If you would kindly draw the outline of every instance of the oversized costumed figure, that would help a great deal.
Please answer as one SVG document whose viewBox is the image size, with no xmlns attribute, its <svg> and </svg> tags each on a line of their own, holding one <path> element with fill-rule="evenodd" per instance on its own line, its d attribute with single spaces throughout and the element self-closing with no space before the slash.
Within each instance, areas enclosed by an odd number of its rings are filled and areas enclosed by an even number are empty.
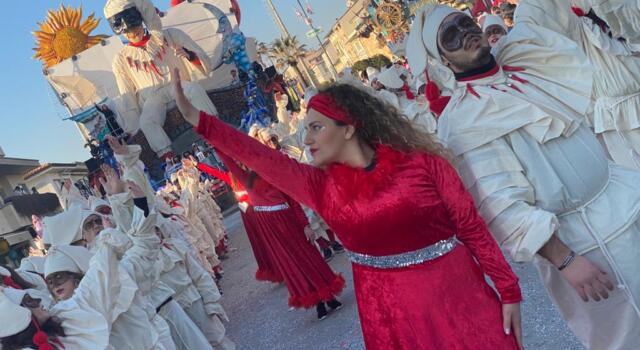
<svg viewBox="0 0 640 350">
<path fill-rule="evenodd" d="M 174 100 L 169 84 L 170 80 L 169 72 L 177 67 L 185 77 L 192 79 L 210 74 L 211 68 L 208 56 L 194 41 L 181 30 L 174 28 L 163 29 L 160 18 L 150 0 L 109 0 L 104 8 L 104 13 L 115 33 L 124 35 L 129 42 L 115 58 L 112 67 L 121 96 L 119 112 L 123 119 L 125 132 L 134 134 L 141 130 L 144 134 L 152 150 L 163 159 L 173 155 L 171 149 L 171 141 L 163 129 L 167 110 L 167 104 Z M 187 82 L 185 86 L 189 100 L 205 110 L 215 112 L 215 108 L 202 87 L 194 82 Z"/>
<path fill-rule="evenodd" d="M 584 120 L 592 103 L 593 68 L 580 46 L 566 37 L 532 22 L 516 20 L 516 26 L 491 49 L 486 36 L 471 17 L 445 6 L 429 5 L 416 17 L 407 46 L 412 71 L 418 74 L 428 71 L 430 77 L 453 93 L 438 122 L 438 136 L 452 152 L 461 177 L 495 238 L 512 256 L 516 262 L 534 262 L 549 294 L 571 329 L 586 347 L 592 349 L 635 349 L 640 341 L 640 279 L 637 274 L 640 224 L 640 172 L 613 164 Z M 566 8 L 548 1 L 521 0 L 516 18 L 531 14 L 535 7 L 545 8 L 544 16 Z"/>
<path fill-rule="evenodd" d="M 597 18 L 589 14 L 593 13 L 586 0 L 573 1 L 574 8 L 568 2 L 553 1 L 539 1 L 523 4 L 522 9 L 516 10 L 516 21 L 533 23 L 564 35 L 578 44 L 592 64 L 594 73 L 592 96 L 594 103 L 593 114 L 588 114 L 588 119 L 613 160 L 618 164 L 633 168 L 640 169 L 640 61 L 637 54 L 628 42 L 609 37 L 609 29 Z M 554 6 L 558 9 L 550 14 L 546 13 L 546 6 Z M 640 45 L 634 49 L 640 53 Z M 640 9 L 636 8 L 635 11 L 640 13 Z"/>
</svg>

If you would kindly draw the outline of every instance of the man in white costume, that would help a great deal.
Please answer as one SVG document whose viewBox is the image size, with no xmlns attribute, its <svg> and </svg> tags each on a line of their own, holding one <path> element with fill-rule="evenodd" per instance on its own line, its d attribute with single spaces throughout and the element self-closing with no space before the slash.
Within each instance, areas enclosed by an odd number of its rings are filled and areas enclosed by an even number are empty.
<svg viewBox="0 0 640 350">
<path fill-rule="evenodd" d="M 614 161 L 620 165 L 640 169 L 640 58 L 626 42 L 611 38 L 596 22 L 587 16 L 578 17 L 574 11 L 582 15 L 590 12 L 589 5 L 584 1 L 574 1 L 573 11 L 569 2 L 557 0 L 538 0 L 524 3 L 515 12 L 515 22 L 526 22 L 541 26 L 566 36 L 578 44 L 589 59 L 593 66 L 594 75 L 592 95 L 594 102 L 594 111 L 588 115 L 590 123 Z M 556 11 L 548 11 L 548 7 L 554 7 Z M 633 11 L 640 13 L 640 7 Z"/>
<path fill-rule="evenodd" d="M 494 236 L 517 262 L 534 261 L 550 295 L 570 327 L 588 349 L 635 349 L 640 342 L 640 277 L 637 273 L 640 229 L 640 172 L 611 163 L 596 138 L 584 123 L 584 116 L 591 104 L 592 68 L 578 45 L 561 35 L 530 23 L 519 23 L 491 50 L 478 25 L 465 14 L 445 6 L 428 5 L 416 16 L 407 45 L 408 58 L 414 73 L 424 73 L 427 68 L 430 78 L 451 91 L 452 95 L 438 122 L 438 136 L 451 151 L 462 178 Z"/>
<path fill-rule="evenodd" d="M 162 29 L 161 20 L 150 0 L 109 0 L 104 8 L 104 14 L 116 34 L 123 34 L 129 42 L 114 59 L 112 67 L 121 96 L 119 112 L 124 122 L 124 128 L 127 133 L 134 134 L 142 130 L 151 148 L 162 159 L 172 156 L 171 141 L 162 128 L 166 118 L 167 104 L 175 99 L 171 90 L 169 72 L 177 67 L 184 76 L 193 79 L 210 74 L 211 68 L 208 56 L 188 35 L 176 28 Z M 215 113 L 216 109 L 201 86 L 194 82 L 185 84 L 185 91 L 190 101 L 203 110 Z"/>
</svg>

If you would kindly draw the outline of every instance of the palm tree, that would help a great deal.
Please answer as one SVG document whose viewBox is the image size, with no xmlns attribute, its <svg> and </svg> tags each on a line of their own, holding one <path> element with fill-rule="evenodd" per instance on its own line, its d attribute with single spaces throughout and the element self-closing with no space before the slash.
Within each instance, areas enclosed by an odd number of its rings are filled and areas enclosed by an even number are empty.
<svg viewBox="0 0 640 350">
<path fill-rule="evenodd" d="M 300 43 L 295 36 L 277 39 L 271 44 L 271 53 L 279 59 L 287 63 L 295 72 L 305 86 L 311 86 L 301 71 L 298 65 L 304 58 L 306 53 L 306 45 Z"/>
</svg>

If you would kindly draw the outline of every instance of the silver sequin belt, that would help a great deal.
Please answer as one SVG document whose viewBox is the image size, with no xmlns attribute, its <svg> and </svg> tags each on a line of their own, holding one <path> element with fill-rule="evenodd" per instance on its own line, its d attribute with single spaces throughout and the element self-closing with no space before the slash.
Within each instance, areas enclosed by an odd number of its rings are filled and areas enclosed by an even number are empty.
<svg viewBox="0 0 640 350">
<path fill-rule="evenodd" d="M 270 206 L 255 206 L 253 207 L 254 211 L 263 212 L 270 212 L 279 211 L 287 209 L 289 209 L 289 207 L 288 203 L 284 203 L 282 204 Z"/>
<path fill-rule="evenodd" d="M 374 256 L 347 251 L 348 256 L 352 263 L 382 269 L 389 269 L 406 267 L 423 263 L 430 260 L 440 257 L 452 251 L 458 243 L 455 236 L 448 239 L 440 241 L 421 249 L 409 252 L 399 254 L 384 256 Z"/>
</svg>

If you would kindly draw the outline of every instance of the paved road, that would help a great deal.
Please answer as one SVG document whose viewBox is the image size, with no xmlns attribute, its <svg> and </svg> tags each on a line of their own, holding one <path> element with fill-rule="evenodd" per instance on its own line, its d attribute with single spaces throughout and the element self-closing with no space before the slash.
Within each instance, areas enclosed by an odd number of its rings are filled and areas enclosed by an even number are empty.
<svg viewBox="0 0 640 350">
<path fill-rule="evenodd" d="M 305 311 L 298 310 L 288 311 L 287 301 L 288 295 L 285 287 L 256 281 L 254 277 L 256 266 L 247 237 L 238 213 L 227 216 L 225 223 L 232 246 L 236 248 L 223 263 L 225 274 L 222 284 L 224 293 L 223 303 L 232 321 L 227 327 L 229 337 L 237 343 L 239 349 L 263 350 L 334 349 L 364 349 L 358 318 L 349 263 L 344 254 L 336 256 L 330 263 L 333 270 L 342 273 L 347 281 L 347 286 L 340 298 L 346 307 L 321 322 L 316 320 L 315 309 Z M 531 265 L 514 265 L 515 272 L 519 275 L 525 299 L 523 306 L 525 343 L 526 349 L 555 350 L 578 350 L 583 348 L 568 329 L 547 297 L 543 287 L 539 282 L 536 270 Z"/>
</svg>

